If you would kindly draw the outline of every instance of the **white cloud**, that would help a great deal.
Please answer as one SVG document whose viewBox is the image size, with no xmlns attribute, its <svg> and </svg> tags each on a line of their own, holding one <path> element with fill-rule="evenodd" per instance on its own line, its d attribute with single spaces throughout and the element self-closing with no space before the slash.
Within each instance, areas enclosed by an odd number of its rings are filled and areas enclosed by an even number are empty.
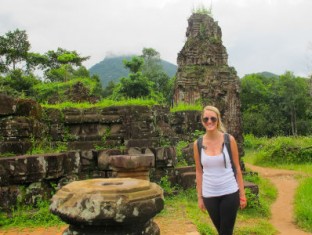
<svg viewBox="0 0 312 235">
<path fill-rule="evenodd" d="M 223 35 L 223 42 L 229 54 L 229 65 L 234 66 L 240 76 L 248 73 L 268 71 L 280 74 L 288 70 L 292 71 L 299 75 L 305 75 L 310 74 L 307 57 L 308 52 L 307 47 L 312 40 L 312 30 L 310 30 L 312 19 L 310 12 L 312 8 L 312 1 L 308 0 L 201 0 L 82 0 L 0 0 L 1 4 L 0 13 L 0 34 L 2 35 L 17 28 L 26 30 L 32 46 L 32 51 L 43 53 L 49 50 L 55 50 L 60 47 L 70 50 L 75 50 L 83 56 L 91 56 L 91 59 L 84 64 L 88 67 L 102 60 L 109 53 L 141 53 L 143 47 L 151 47 L 160 52 L 162 58 L 176 64 L 177 55 L 184 45 L 187 20 L 190 16 L 193 9 L 202 4 L 208 7 L 212 4 L 213 17 L 220 25 Z"/>
</svg>

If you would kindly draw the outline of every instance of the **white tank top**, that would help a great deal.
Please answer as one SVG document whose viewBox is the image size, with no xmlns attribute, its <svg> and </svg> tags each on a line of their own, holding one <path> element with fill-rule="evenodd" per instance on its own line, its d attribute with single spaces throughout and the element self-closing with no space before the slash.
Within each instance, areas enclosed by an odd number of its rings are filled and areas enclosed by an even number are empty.
<svg viewBox="0 0 312 235">
<path fill-rule="evenodd" d="M 204 149 L 201 150 L 201 161 L 203 168 L 202 191 L 203 197 L 213 197 L 225 195 L 233 193 L 238 190 L 238 185 L 234 175 L 230 158 L 226 147 L 224 145 L 223 150 L 224 155 L 225 153 L 226 167 L 225 166 L 223 155 L 222 153 L 216 156 L 210 156 L 205 153 Z"/>
</svg>

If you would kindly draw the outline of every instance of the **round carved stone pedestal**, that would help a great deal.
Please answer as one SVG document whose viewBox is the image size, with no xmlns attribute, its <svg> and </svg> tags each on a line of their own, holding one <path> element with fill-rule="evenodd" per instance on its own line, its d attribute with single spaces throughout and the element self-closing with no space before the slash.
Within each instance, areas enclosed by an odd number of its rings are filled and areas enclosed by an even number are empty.
<svg viewBox="0 0 312 235">
<path fill-rule="evenodd" d="M 163 209 L 164 205 L 163 194 L 161 187 L 156 184 L 145 180 L 129 178 L 111 178 L 107 179 L 95 179 L 73 182 L 63 187 L 53 196 L 50 211 L 58 216 L 71 226 L 63 232 L 63 235 L 102 235 L 106 234 L 115 235 L 156 235 L 160 234 L 157 224 L 153 222 L 152 218 Z"/>
</svg>

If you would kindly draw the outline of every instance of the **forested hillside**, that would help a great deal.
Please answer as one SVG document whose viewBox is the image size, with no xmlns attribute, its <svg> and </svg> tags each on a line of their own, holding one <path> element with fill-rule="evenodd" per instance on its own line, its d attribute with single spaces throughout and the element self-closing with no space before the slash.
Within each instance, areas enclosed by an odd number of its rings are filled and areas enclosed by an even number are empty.
<svg viewBox="0 0 312 235">
<path fill-rule="evenodd" d="M 105 58 L 100 62 L 96 64 L 89 69 L 90 74 L 93 75 L 98 75 L 102 84 L 102 85 L 106 87 L 110 81 L 117 83 L 121 77 L 128 77 L 129 73 L 130 73 L 129 69 L 126 69 L 123 63 L 123 59 L 130 60 L 134 55 L 128 55 L 126 56 L 117 56 L 107 57 Z M 161 59 L 161 64 L 165 73 L 170 77 L 172 77 L 176 74 L 177 68 L 177 66 L 169 62 L 162 60 Z"/>
</svg>

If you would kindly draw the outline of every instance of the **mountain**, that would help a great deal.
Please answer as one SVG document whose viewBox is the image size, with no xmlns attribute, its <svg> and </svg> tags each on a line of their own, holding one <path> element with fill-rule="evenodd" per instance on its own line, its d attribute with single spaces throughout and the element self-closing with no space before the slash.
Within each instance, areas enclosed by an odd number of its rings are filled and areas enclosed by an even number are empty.
<svg viewBox="0 0 312 235">
<path fill-rule="evenodd" d="M 90 74 L 93 75 L 98 75 L 100 78 L 103 87 L 107 86 L 110 81 L 117 82 L 119 82 L 120 77 L 127 77 L 129 73 L 129 70 L 124 67 L 123 62 L 124 59 L 128 60 L 132 60 L 130 59 L 135 55 L 130 55 L 126 56 L 122 56 L 106 57 L 100 62 L 92 66 L 89 70 Z M 165 72 L 166 72 L 169 77 L 173 77 L 176 73 L 177 69 L 177 66 L 169 62 L 162 60 L 161 59 L 161 63 Z"/>
<path fill-rule="evenodd" d="M 277 78 L 280 76 L 273 73 L 265 71 L 264 72 L 256 73 L 263 76 L 267 78 L 274 77 L 272 78 Z"/>
</svg>

